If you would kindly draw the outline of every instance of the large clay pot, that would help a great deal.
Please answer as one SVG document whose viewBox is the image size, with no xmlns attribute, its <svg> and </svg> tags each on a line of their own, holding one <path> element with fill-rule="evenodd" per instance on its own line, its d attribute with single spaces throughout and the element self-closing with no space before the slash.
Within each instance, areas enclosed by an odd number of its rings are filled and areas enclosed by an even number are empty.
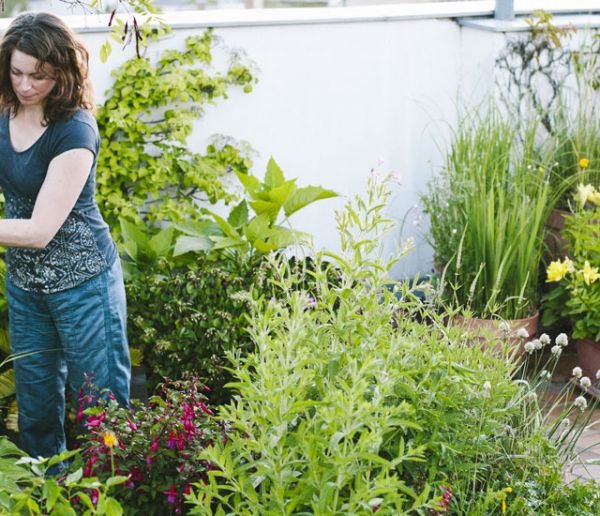
<svg viewBox="0 0 600 516">
<path fill-rule="evenodd" d="M 490 338 L 497 343 L 492 346 L 493 352 L 498 352 L 502 349 L 502 344 L 505 340 L 514 347 L 514 356 L 519 357 L 524 353 L 523 347 L 524 343 L 535 338 L 537 333 L 539 320 L 539 311 L 527 318 L 504 321 L 508 324 L 510 329 L 508 333 L 502 330 L 500 326 L 503 321 L 495 319 L 466 318 L 462 316 L 454 316 L 453 323 L 467 329 L 477 336 L 479 342 L 483 348 L 488 348 Z M 520 329 L 525 329 L 528 335 L 528 339 L 522 339 L 516 335 Z"/>
<path fill-rule="evenodd" d="M 589 377 L 593 384 L 597 384 L 596 373 L 600 368 L 600 342 L 590 339 L 581 339 L 576 342 L 578 361 L 578 365 L 582 370 L 583 376 Z"/>
<path fill-rule="evenodd" d="M 546 231 L 544 242 L 545 242 L 548 256 L 545 258 L 549 261 L 551 261 L 564 258 L 570 254 L 567 241 L 563 236 L 562 231 L 565 225 L 565 216 L 571 214 L 571 212 L 559 209 L 553 209 L 545 225 Z"/>
</svg>

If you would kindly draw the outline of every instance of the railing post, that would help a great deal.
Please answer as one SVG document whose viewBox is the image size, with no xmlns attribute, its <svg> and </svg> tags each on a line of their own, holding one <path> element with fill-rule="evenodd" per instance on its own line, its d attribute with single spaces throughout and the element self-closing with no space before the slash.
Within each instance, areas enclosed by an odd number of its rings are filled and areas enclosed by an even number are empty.
<svg viewBox="0 0 600 516">
<path fill-rule="evenodd" d="M 495 19 L 500 20 L 509 21 L 515 19 L 514 8 L 514 0 L 496 0 L 495 9 L 495 13 L 494 15 Z"/>
</svg>

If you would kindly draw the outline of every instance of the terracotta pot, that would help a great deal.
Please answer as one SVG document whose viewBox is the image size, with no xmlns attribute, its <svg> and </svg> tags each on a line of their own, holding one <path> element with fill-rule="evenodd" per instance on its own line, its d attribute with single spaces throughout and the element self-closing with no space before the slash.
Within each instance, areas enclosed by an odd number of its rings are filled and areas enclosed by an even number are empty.
<svg viewBox="0 0 600 516">
<path fill-rule="evenodd" d="M 582 370 L 583 376 L 589 377 L 593 384 L 598 383 L 596 379 L 596 373 L 600 368 L 600 342 L 596 341 L 593 339 L 581 339 L 576 341 L 577 354 L 578 358 L 578 365 Z"/>
<path fill-rule="evenodd" d="M 502 343 L 506 341 L 510 344 L 515 347 L 515 355 L 520 357 L 524 353 L 523 346 L 524 342 L 535 338 L 537 334 L 539 319 L 539 311 L 531 316 L 526 318 L 505 321 L 511 329 L 508 334 L 500 328 L 502 321 L 497 319 L 466 318 L 462 316 L 455 316 L 452 323 L 458 325 L 473 333 L 477 338 L 483 349 L 488 349 L 490 339 L 497 342 L 492 347 L 493 352 L 499 352 L 502 348 Z M 518 329 L 525 329 L 529 337 L 526 339 L 522 339 L 517 336 Z"/>
<path fill-rule="evenodd" d="M 562 234 L 565 224 L 565 216 L 571 214 L 571 212 L 559 209 L 553 209 L 545 224 L 546 232 L 544 240 L 547 250 L 547 255 L 546 260 L 551 261 L 556 260 L 570 255 L 567 241 Z"/>
</svg>

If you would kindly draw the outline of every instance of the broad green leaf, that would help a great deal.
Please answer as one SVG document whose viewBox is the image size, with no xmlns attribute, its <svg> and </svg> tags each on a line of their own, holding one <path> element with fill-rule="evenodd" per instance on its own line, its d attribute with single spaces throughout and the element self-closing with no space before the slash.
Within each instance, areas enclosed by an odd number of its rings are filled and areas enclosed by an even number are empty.
<svg viewBox="0 0 600 516">
<path fill-rule="evenodd" d="M 58 499 L 60 492 L 61 488 L 59 487 L 54 479 L 47 479 L 44 484 L 43 489 L 44 496 L 46 500 L 46 509 L 50 515 Z"/>
<path fill-rule="evenodd" d="M 149 242 L 149 246 L 154 252 L 159 257 L 164 256 L 167 254 L 171 247 L 174 234 L 174 227 L 170 226 L 163 229 L 151 238 Z"/>
<path fill-rule="evenodd" d="M 231 238 L 240 238 L 240 235 L 232 225 L 223 218 L 207 209 L 202 209 L 203 213 L 210 215 L 215 221 L 221 229 L 225 235 Z"/>
<path fill-rule="evenodd" d="M 280 168 L 271 156 L 267 165 L 267 169 L 264 180 L 264 184 L 270 189 L 275 188 L 281 185 L 285 180 L 283 173 Z"/>
<path fill-rule="evenodd" d="M 105 516 L 120 516 L 124 513 L 121 505 L 116 499 L 112 498 L 108 498 L 105 500 L 104 511 Z"/>
<path fill-rule="evenodd" d="M 260 252 L 264 254 L 266 254 L 279 248 L 277 246 L 266 242 L 262 240 L 257 240 L 253 242 L 254 247 Z"/>
<path fill-rule="evenodd" d="M 214 243 L 209 236 L 180 236 L 176 241 L 175 247 L 173 252 L 173 256 L 179 256 L 189 252 L 208 251 L 214 248 Z"/>
<path fill-rule="evenodd" d="M 255 193 L 260 190 L 261 186 L 260 181 L 256 177 L 246 174 L 241 173 L 236 171 L 236 174 L 239 180 L 242 184 L 246 190 L 248 194 L 252 197 L 254 197 Z"/>
<path fill-rule="evenodd" d="M 267 215 L 269 220 L 274 223 L 281 208 L 280 204 L 268 201 L 258 200 L 250 202 L 250 205 L 257 215 Z"/>
<path fill-rule="evenodd" d="M 112 47 L 109 41 L 105 41 L 102 45 L 100 51 L 100 59 L 102 63 L 106 63 L 106 62 L 112 51 Z"/>
<path fill-rule="evenodd" d="M 311 236 L 310 234 L 303 232 L 280 227 L 276 227 L 271 229 L 270 229 L 267 235 L 267 241 L 277 249 L 283 248 L 297 244 L 305 244 L 310 242 Z"/>
<path fill-rule="evenodd" d="M 300 188 L 284 203 L 284 212 L 287 217 L 304 207 L 318 200 L 335 197 L 339 195 L 335 192 L 321 187 L 309 186 L 307 187 Z"/>
<path fill-rule="evenodd" d="M 0 375 L 0 399 L 8 397 L 14 394 L 16 389 L 15 378 L 15 374 L 14 369 L 8 369 L 1 374 Z"/>
<path fill-rule="evenodd" d="M 241 238 L 217 237 L 211 237 L 214 243 L 213 249 L 215 250 L 231 248 L 237 248 L 244 247 L 247 243 Z"/>
<path fill-rule="evenodd" d="M 266 233 L 269 228 L 269 219 L 266 215 L 263 214 L 253 217 L 244 229 L 244 232 L 249 242 L 253 242 L 259 239 L 266 239 Z"/>
<path fill-rule="evenodd" d="M 111 487 L 117 485 L 123 484 L 127 480 L 128 476 L 112 476 L 114 477 L 109 477 L 105 482 L 107 487 Z"/>
<path fill-rule="evenodd" d="M 189 221 L 180 222 L 173 225 L 175 228 L 184 233 L 191 236 L 204 236 L 221 234 L 221 231 L 216 223 L 211 220 L 205 219 L 207 220 Z"/>
<path fill-rule="evenodd" d="M 227 220 L 233 227 L 238 228 L 248 223 L 248 217 L 249 215 L 248 206 L 245 200 L 243 200 L 232 210 Z"/>
<path fill-rule="evenodd" d="M 281 206 L 283 206 L 294 194 L 297 190 L 295 183 L 296 179 L 293 180 L 284 182 L 284 183 L 277 187 L 267 192 L 266 193 L 266 199 Z"/>
<path fill-rule="evenodd" d="M 139 251 L 146 251 L 149 246 L 149 238 L 143 231 L 134 224 L 121 218 L 120 222 L 121 230 L 125 249 L 128 254 L 133 260 L 137 260 Z"/>
<path fill-rule="evenodd" d="M 69 486 L 73 484 L 75 484 L 81 479 L 83 475 L 83 471 L 82 468 L 78 468 L 77 470 L 71 473 L 66 477 L 65 481 L 65 485 Z"/>
<path fill-rule="evenodd" d="M 19 448 L 5 436 L 0 436 L 0 457 L 27 457 L 27 454 Z"/>
</svg>

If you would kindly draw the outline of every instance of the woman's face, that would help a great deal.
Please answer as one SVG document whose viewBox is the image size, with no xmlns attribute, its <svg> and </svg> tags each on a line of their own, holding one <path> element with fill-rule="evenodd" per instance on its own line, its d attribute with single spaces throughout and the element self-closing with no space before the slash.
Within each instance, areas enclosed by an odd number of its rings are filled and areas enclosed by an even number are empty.
<svg viewBox="0 0 600 516">
<path fill-rule="evenodd" d="M 30 106 L 43 105 L 43 102 L 55 86 L 56 81 L 53 77 L 51 67 L 46 64 L 40 69 L 38 59 L 37 59 L 16 49 L 12 52 L 10 67 L 10 76 L 12 88 L 22 106 Z"/>
</svg>

